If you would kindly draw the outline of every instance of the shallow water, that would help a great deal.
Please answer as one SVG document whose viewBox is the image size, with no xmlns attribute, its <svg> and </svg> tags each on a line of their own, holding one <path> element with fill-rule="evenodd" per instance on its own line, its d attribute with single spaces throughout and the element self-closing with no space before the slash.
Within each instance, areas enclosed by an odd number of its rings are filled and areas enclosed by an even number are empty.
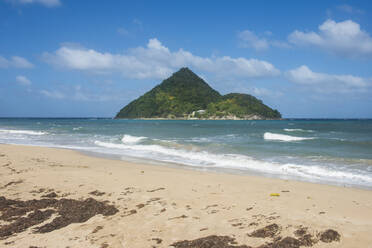
<svg viewBox="0 0 372 248">
<path fill-rule="evenodd" d="M 51 119 L 1 118 L 0 123 L 0 142 L 5 143 L 68 148 L 116 157 L 126 160 L 137 159 L 149 161 L 170 162 L 192 167 L 214 169 L 226 169 L 241 173 L 247 172 L 282 178 L 367 188 L 372 188 L 372 120 L 291 120 L 269 121 L 212 121 L 123 120 L 101 119 Z"/>
</svg>

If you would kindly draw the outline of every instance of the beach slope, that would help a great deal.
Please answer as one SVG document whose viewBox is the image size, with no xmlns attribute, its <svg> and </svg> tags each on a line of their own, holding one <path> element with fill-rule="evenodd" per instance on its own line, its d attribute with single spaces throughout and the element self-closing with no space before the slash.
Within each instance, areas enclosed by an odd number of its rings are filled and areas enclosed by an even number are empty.
<svg viewBox="0 0 372 248">
<path fill-rule="evenodd" d="M 0 247 L 173 247 L 179 248 L 192 247 L 356 247 L 372 247 L 372 191 L 252 176 L 223 174 L 151 165 L 145 165 L 87 156 L 74 151 L 58 149 L 9 145 L 0 145 Z M 216 246 L 207 246 L 208 242 Z"/>
</svg>

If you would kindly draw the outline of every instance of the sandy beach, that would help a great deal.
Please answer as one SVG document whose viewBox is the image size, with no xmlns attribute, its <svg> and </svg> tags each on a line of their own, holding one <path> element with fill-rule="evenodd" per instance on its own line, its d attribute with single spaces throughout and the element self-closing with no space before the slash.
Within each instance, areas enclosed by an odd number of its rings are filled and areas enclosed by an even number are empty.
<svg viewBox="0 0 372 248">
<path fill-rule="evenodd" d="M 93 157 L 69 150 L 12 145 L 0 145 L 0 247 L 7 247 L 186 247 L 372 247 L 372 191 L 366 190 L 275 179 L 254 176 L 225 174 L 151 165 L 146 165 Z"/>
</svg>

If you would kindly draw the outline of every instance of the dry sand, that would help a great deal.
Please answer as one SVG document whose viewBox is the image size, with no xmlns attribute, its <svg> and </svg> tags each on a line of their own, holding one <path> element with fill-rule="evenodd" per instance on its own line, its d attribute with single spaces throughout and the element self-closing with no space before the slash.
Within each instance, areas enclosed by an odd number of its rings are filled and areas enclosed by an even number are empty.
<svg viewBox="0 0 372 248">
<path fill-rule="evenodd" d="M 372 191 L 266 178 L 262 177 L 233 175 L 148 165 L 91 157 L 69 150 L 9 145 L 0 145 L 0 198 L 0 233 L 10 226 L 19 228 L 20 232 L 0 237 L 0 247 L 124 247 L 128 248 L 143 247 L 172 247 L 169 245 L 182 240 L 193 240 L 213 235 L 234 237 L 236 243 L 231 246 L 203 246 L 207 247 L 234 247 L 238 245 L 245 245 L 253 247 L 276 241 L 275 245 L 266 247 L 299 247 L 298 240 L 304 240 L 304 234 L 294 235 L 300 229 L 311 235 L 306 238 L 315 241 L 314 247 L 372 247 Z M 340 235 L 340 240 L 327 243 L 319 240 L 323 231 L 329 229 L 336 230 Z M 60 215 L 63 220 L 77 223 L 57 225 L 52 221 Z M 288 236 L 297 239 L 291 246 L 279 241 Z M 230 241 L 227 237 L 219 239 L 212 236 L 209 242 Z M 186 243 L 176 247 L 200 247 Z M 21 202 L 32 199 L 52 199 L 43 201 Z M 4 215 L 5 211 L 15 218 L 6 219 Z M 50 227 L 52 231 L 41 233 L 36 231 L 46 229 Z M 253 232 L 268 225 L 265 231 Z M 35 223 L 30 223 L 32 213 L 38 216 L 32 219 Z M 22 228 L 23 222 L 33 226 Z M 77 200 L 73 201 L 61 200 L 62 198 Z M 21 200 L 11 204 L 9 200 Z M 35 206 L 42 210 L 37 213 Z M 270 196 L 276 192 L 280 196 Z M 252 233 L 262 237 L 252 237 Z M 51 198 L 41 197 L 48 194 Z M 49 209 L 49 214 L 42 209 Z M 96 200 L 85 200 L 90 197 Z M 113 207 L 119 211 L 111 211 Z"/>
</svg>

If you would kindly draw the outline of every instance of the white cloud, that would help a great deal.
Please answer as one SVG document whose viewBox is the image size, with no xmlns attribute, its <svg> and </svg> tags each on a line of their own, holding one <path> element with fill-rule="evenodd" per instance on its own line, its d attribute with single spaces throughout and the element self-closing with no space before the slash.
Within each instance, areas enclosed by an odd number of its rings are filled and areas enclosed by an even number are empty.
<svg viewBox="0 0 372 248">
<path fill-rule="evenodd" d="M 8 0 L 11 2 L 15 4 L 31 4 L 35 3 L 43 5 L 47 7 L 56 7 L 61 5 L 61 4 L 60 0 Z"/>
<path fill-rule="evenodd" d="M 248 48 L 252 48 L 256 50 L 257 51 L 263 51 L 268 49 L 271 47 L 285 48 L 289 48 L 291 47 L 287 42 L 269 39 L 264 37 L 260 37 L 257 35 L 252 31 L 248 30 L 244 30 L 244 31 L 238 33 L 238 37 L 240 44 L 241 47 Z M 272 32 L 268 31 L 264 31 L 265 36 L 272 36 Z"/>
<path fill-rule="evenodd" d="M 252 90 L 253 95 L 261 97 L 263 96 L 270 97 L 279 97 L 283 95 L 283 93 L 279 91 L 275 91 L 264 88 L 257 88 L 255 86 Z"/>
<path fill-rule="evenodd" d="M 304 32 L 296 30 L 290 34 L 288 38 L 291 43 L 300 46 L 311 46 L 320 48 L 342 56 L 353 57 L 372 57 L 372 37 L 365 31 L 361 29 L 359 24 L 350 20 L 348 20 L 341 22 L 336 22 L 330 19 L 319 26 L 319 32 Z"/>
<path fill-rule="evenodd" d="M 40 93 L 45 96 L 49 98 L 58 99 L 62 99 L 66 97 L 63 93 L 55 90 L 54 91 L 42 90 L 41 89 Z"/>
<path fill-rule="evenodd" d="M 14 67 L 23 68 L 32 68 L 33 66 L 33 64 L 32 64 L 24 58 L 16 56 L 13 56 L 11 59 L 11 63 Z"/>
<path fill-rule="evenodd" d="M 56 89 L 49 90 L 43 89 L 37 90 L 37 92 L 45 97 L 57 100 L 70 100 L 84 102 L 98 102 L 117 101 L 121 102 L 127 98 L 132 99 L 133 95 L 139 93 L 126 90 L 124 91 L 118 91 L 110 88 L 106 88 L 102 89 L 97 92 L 93 92 L 89 91 L 89 88 L 85 89 L 80 85 L 76 85 L 73 87 L 67 87 Z"/>
<path fill-rule="evenodd" d="M 26 86 L 31 85 L 31 82 L 27 77 L 20 75 L 16 77 L 16 80 L 18 83 Z"/>
<path fill-rule="evenodd" d="M 70 69 L 94 72 L 110 72 L 114 71 L 121 72 L 125 77 L 138 79 L 153 78 L 163 79 L 180 68 L 186 66 L 205 72 L 209 72 L 220 77 L 258 77 L 275 76 L 281 72 L 270 63 L 262 60 L 252 59 L 247 59 L 242 57 L 234 58 L 228 56 L 218 57 L 200 57 L 182 49 L 172 52 L 155 38 L 150 39 L 146 47 L 139 47 L 131 49 L 126 53 L 120 54 L 105 53 L 96 51 L 92 49 L 86 49 L 75 47 L 63 46 L 53 53 L 44 53 L 43 58 L 49 63 L 60 67 L 64 67 Z"/>
<path fill-rule="evenodd" d="M 241 46 L 244 47 L 251 47 L 258 51 L 263 50 L 267 50 L 269 47 L 269 45 L 268 41 L 264 38 L 259 38 L 256 34 L 249 30 L 244 30 L 238 34 L 238 36 L 241 42 Z"/>
<path fill-rule="evenodd" d="M 0 68 L 6 68 L 10 65 L 9 64 L 8 60 L 1 56 L 0 57 Z"/>
<path fill-rule="evenodd" d="M 270 41 L 270 45 L 274 47 L 283 48 L 287 48 L 285 49 L 291 48 L 291 46 L 288 42 L 276 40 L 272 40 L 274 41 Z"/>
<path fill-rule="evenodd" d="M 314 90 L 327 93 L 332 92 L 339 92 L 343 93 L 356 92 L 365 92 L 372 84 L 372 80 L 356 76 L 346 74 L 342 75 L 333 74 L 319 73 L 311 71 L 305 64 L 295 69 L 289 71 L 285 74 L 287 79 L 295 83 L 308 86 L 313 88 Z"/>
<path fill-rule="evenodd" d="M 9 59 L 3 58 L 5 57 L 0 56 L 0 68 L 7 68 L 11 67 L 20 68 L 32 68 L 33 66 L 33 64 L 31 63 L 26 59 L 22 57 L 17 56 L 13 56 Z"/>
<path fill-rule="evenodd" d="M 345 12 L 349 14 L 363 14 L 364 12 L 363 10 L 359 9 L 347 4 L 343 4 L 338 6 L 337 5 L 337 9 L 341 11 Z"/>
<path fill-rule="evenodd" d="M 79 101 L 90 102 L 99 102 L 114 101 L 118 101 L 116 100 L 122 101 L 123 99 L 123 95 L 121 94 L 101 94 L 103 93 L 94 94 L 85 92 L 77 91 L 70 97 L 73 100 Z"/>
</svg>

